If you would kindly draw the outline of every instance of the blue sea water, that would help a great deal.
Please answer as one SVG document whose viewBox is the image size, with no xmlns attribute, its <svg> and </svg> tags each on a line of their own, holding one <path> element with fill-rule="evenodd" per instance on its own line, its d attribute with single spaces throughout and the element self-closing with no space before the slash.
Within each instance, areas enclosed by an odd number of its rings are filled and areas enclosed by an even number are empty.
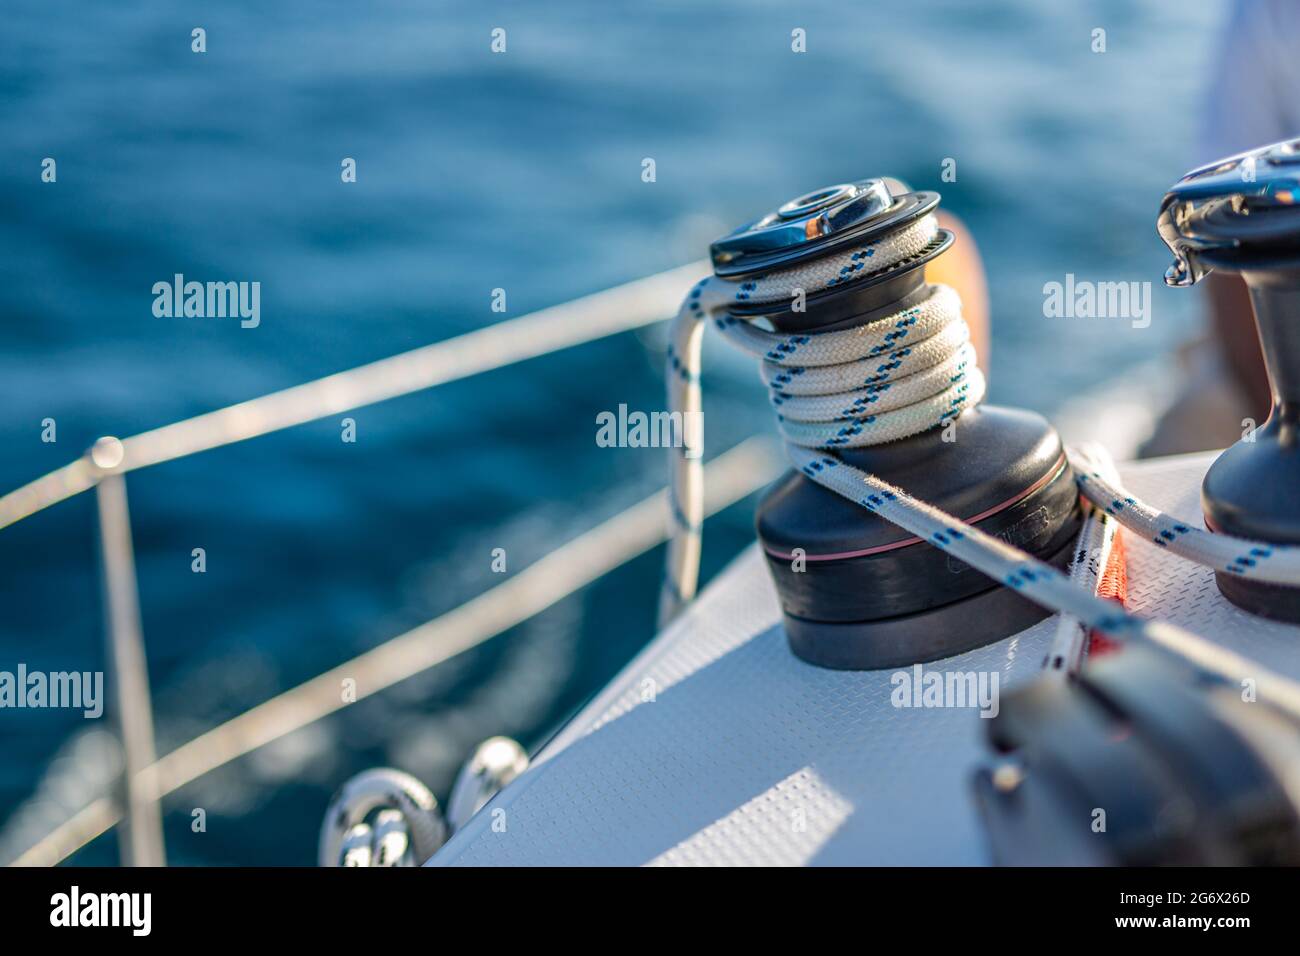
<svg viewBox="0 0 1300 956">
<path fill-rule="evenodd" d="M 1159 283 L 1167 259 L 1152 226 L 1162 189 L 1197 161 L 1194 138 L 1220 7 L 1179 3 L 1060 5 L 1031 2 L 785 3 L 744 0 L 639 3 L 183 2 L 144 8 L 54 0 L 10 0 L 0 30 L 0 484 L 5 492 L 74 458 L 99 435 L 136 432 L 493 323 L 491 289 L 504 287 L 513 316 L 698 258 L 714 236 L 811 187 L 884 173 L 939 191 L 976 236 L 988 271 L 993 309 L 992 398 L 1050 413 L 1068 398 L 1167 349 L 1196 329 L 1194 302 Z M 493 548 L 506 548 L 511 571 L 652 491 L 664 478 L 660 451 L 596 447 L 596 413 L 661 403 L 660 338 L 634 332 L 356 412 L 357 442 L 342 443 L 335 418 L 133 474 L 128 486 L 161 751 L 476 594 L 500 580 L 489 568 Z M 406 768 L 445 795 L 458 765 L 480 739 L 503 732 L 535 746 L 650 639 L 661 553 L 655 551 L 483 647 L 206 776 L 165 803 L 169 861 L 187 864 L 310 864 L 324 802 L 346 775 L 379 763 Z M 93 496 L 83 495 L 0 532 L 0 669 L 101 669 L 104 658 Z M 112 767 L 106 727 L 71 711 L 0 711 L 0 861 L 84 804 Z M 1153 321 L 1149 329 L 1043 318 L 1042 285 L 1065 276 L 1153 282 Z M 261 282 L 261 325 L 253 330 L 233 320 L 155 317 L 151 287 L 173 277 Z M 771 424 L 754 376 L 713 348 L 708 386 L 710 455 Z M 752 499 L 710 522 L 706 536 L 706 575 L 751 540 Z M 111 835 L 74 857 L 75 862 L 114 862 Z M 340 183 L 341 158 L 356 158 L 358 182 Z M 791 29 L 807 30 L 807 54 L 791 53 Z M 57 159 L 57 183 L 41 183 L 42 158 Z M 207 30 L 207 53 L 191 53 L 191 29 Z M 507 52 L 490 52 L 492 28 L 506 29 Z M 190 572 L 194 547 L 206 549 L 207 573 Z M 57 421 L 57 443 L 40 440 L 45 418 Z M 206 810 L 207 832 L 192 832 L 192 809 Z M 956 159 L 957 181 L 940 181 L 943 160 Z M 656 160 L 656 182 L 641 181 L 643 158 Z M 1092 52 L 1093 29 L 1106 29 L 1106 52 Z"/>
</svg>

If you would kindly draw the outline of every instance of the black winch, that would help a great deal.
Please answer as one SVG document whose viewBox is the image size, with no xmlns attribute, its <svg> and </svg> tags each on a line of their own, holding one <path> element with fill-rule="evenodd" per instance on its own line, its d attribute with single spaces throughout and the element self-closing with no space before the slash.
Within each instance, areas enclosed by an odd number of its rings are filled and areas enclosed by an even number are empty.
<svg viewBox="0 0 1300 956">
<path fill-rule="evenodd" d="M 759 505 L 756 528 L 781 600 L 790 646 L 799 657 L 818 666 L 847 669 L 880 669 L 950 656 L 1016 633 L 1050 613 L 960 561 L 795 471 L 778 482 Z M 1047 421 L 1034 413 L 982 404 L 962 412 L 954 422 L 884 444 L 835 450 L 841 459 L 1056 566 L 1066 565 L 1079 527 L 1077 492 L 1061 441 Z M 881 240 L 936 210 L 940 196 L 876 179 L 813 191 L 711 245 L 715 274 L 739 282 Z M 918 304 L 932 293 L 923 267 L 953 244 L 953 233 L 940 228 L 926 249 L 886 269 L 807 296 L 802 311 L 792 303 L 740 304 L 730 307 L 733 318 L 767 323 L 783 334 L 821 333 L 865 326 Z"/>
<path fill-rule="evenodd" d="M 1201 490 L 1206 524 L 1212 531 L 1275 544 L 1300 545 L 1300 143 L 1299 139 L 1253 150 L 1195 170 L 1182 177 L 1163 198 L 1157 231 L 1176 256 L 1164 279 L 1171 286 L 1190 286 L 1212 271 L 1240 274 L 1249 290 L 1272 393 L 1272 408 L 1266 423 L 1255 429 L 1247 428 L 1243 439 L 1222 453 L 1206 474 Z M 1216 576 L 1220 592 L 1233 603 L 1254 614 L 1300 624 L 1300 588 L 1255 581 L 1218 570 Z"/>
</svg>

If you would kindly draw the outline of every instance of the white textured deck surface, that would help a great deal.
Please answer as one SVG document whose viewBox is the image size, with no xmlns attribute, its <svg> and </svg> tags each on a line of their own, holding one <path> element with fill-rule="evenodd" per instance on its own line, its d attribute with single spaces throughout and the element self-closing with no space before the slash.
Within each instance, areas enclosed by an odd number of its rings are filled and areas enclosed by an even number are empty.
<svg viewBox="0 0 1300 956">
<path fill-rule="evenodd" d="M 817 669 L 795 659 L 786 647 L 774 591 L 756 548 L 750 547 L 708 588 L 690 612 L 649 645 L 541 754 L 539 760 L 453 838 L 429 865 L 981 864 L 989 861 L 968 785 L 972 768 L 983 756 L 983 722 L 971 708 L 897 709 L 890 703 L 890 672 L 839 672 Z M 1124 531 L 1128 548 L 1129 608 L 1169 620 L 1259 659 L 1276 670 L 1300 677 L 1300 629 L 1265 622 L 1235 609 L 1219 595 L 1210 570 L 1187 563 Z M 1214 456 L 1200 454 L 1122 467 L 1127 486 L 1140 497 L 1191 522 L 1199 521 L 1199 481 Z M 1038 671 L 1056 620 L 1051 618 L 1009 640 L 926 666 L 926 670 L 999 671 L 1002 683 L 1024 680 Z"/>
</svg>

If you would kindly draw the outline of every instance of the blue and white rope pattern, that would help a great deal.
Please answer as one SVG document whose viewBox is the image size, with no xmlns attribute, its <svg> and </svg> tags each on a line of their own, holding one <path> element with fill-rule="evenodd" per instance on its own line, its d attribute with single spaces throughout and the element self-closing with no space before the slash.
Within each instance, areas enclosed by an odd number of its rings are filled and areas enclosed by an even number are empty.
<svg viewBox="0 0 1300 956">
<path fill-rule="evenodd" d="M 1096 507 L 1089 506 L 1084 509 L 1083 522 L 1067 574 L 1073 584 L 1096 594 L 1119 531 L 1119 522 Z M 1060 616 L 1057 630 L 1044 661 L 1045 670 L 1062 676 L 1078 672 L 1086 653 L 1090 633 L 1085 623 L 1067 613 Z M 1117 479 L 1113 461 L 1103 447 L 1088 448 L 1097 469 Z"/>
<path fill-rule="evenodd" d="M 782 434 L 792 444 L 818 448 L 856 447 L 884 443 L 926 430 L 981 400 L 986 387 L 969 340 L 969 330 L 960 313 L 960 299 L 951 288 L 936 285 L 925 302 L 863 327 L 810 335 L 775 335 L 727 314 L 714 321 L 726 339 L 762 361 L 762 371 Z"/>
<path fill-rule="evenodd" d="M 1275 545 L 1209 532 L 1162 512 L 1135 498 L 1124 490 L 1115 473 L 1108 474 L 1098 461 L 1082 450 L 1071 450 L 1070 458 L 1081 493 L 1094 504 L 1131 531 L 1154 544 L 1189 560 L 1235 576 L 1281 585 L 1300 586 L 1300 547 Z"/>
<path fill-rule="evenodd" d="M 1114 602 L 1078 587 L 1062 572 L 875 477 L 836 458 L 833 448 L 894 440 L 955 418 L 982 398 L 983 389 L 955 293 L 941 287 L 921 306 L 847 332 L 794 336 L 768 332 L 726 317 L 726 308 L 737 301 L 779 302 L 885 269 L 920 253 L 934 237 L 937 223 L 931 215 L 877 243 L 795 269 L 736 284 L 709 277 L 693 288 L 672 324 L 668 357 L 669 402 L 671 410 L 700 416 L 701 339 L 706 319 L 712 318 L 728 339 L 763 358 L 763 373 L 779 413 L 789 416 L 789 402 L 811 396 L 821 400 L 798 405 L 799 415 L 814 421 L 781 421 L 790 459 L 807 477 L 891 521 L 1041 605 L 1076 617 L 1084 625 L 1121 640 L 1137 637 L 1154 641 L 1230 681 L 1253 676 L 1259 693 L 1300 717 L 1300 685 L 1195 635 L 1168 624 L 1132 616 Z M 701 429 L 682 430 L 692 443 L 672 450 L 671 533 L 660 617 L 661 627 L 696 593 L 703 505 Z M 911 405 L 891 406 L 888 413 L 902 412 L 896 429 L 888 415 L 858 415 L 861 401 L 869 407 L 873 387 L 888 382 L 916 400 Z M 1131 497 L 1116 495 L 1133 514 L 1140 513 Z M 904 387 L 904 380 L 923 372 L 929 377 Z M 965 390 L 949 399 L 950 391 L 965 382 Z M 1089 479 L 1113 491 L 1097 474 Z M 925 414 L 909 412 L 916 404 L 925 407 Z M 818 381 L 806 394 L 805 381 Z M 834 389 L 857 386 L 844 394 Z"/>
<path fill-rule="evenodd" d="M 847 464 L 832 455 L 797 447 L 787 448 L 793 463 L 809 478 L 907 530 L 987 574 L 991 578 L 1048 607 L 1074 614 L 1088 626 L 1123 636 L 1146 623 L 1125 613 L 1118 604 L 1080 590 L 1063 572 L 1033 558 L 1017 548 L 908 495 L 905 491 Z"/>
</svg>

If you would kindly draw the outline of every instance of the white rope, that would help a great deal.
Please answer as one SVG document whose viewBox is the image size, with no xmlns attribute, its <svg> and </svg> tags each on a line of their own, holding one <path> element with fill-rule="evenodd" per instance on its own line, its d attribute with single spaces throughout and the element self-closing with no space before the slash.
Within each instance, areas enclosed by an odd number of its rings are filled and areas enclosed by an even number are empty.
<svg viewBox="0 0 1300 956">
<path fill-rule="evenodd" d="M 789 458 L 808 478 L 898 525 L 1044 607 L 1070 615 L 1084 626 L 1122 641 L 1135 638 L 1153 641 L 1232 683 L 1250 676 L 1262 696 L 1300 718 L 1300 684 L 1175 626 L 1130 615 L 1119 604 L 1081 588 L 1061 571 L 835 457 L 837 446 L 877 444 L 916 433 L 955 418 L 982 398 L 984 383 L 977 373 L 956 294 L 940 286 L 922 305 L 855 329 L 830 333 L 791 335 L 769 332 L 726 316 L 725 309 L 737 301 L 778 302 L 793 294 L 818 292 L 848 275 L 858 279 L 916 255 L 934 237 L 935 221 L 929 217 L 871 246 L 827 257 L 815 265 L 736 284 L 708 277 L 692 289 L 673 323 L 668 357 L 669 407 L 700 418 L 700 340 L 705 319 L 712 318 L 728 339 L 761 357 L 778 410 L 796 394 L 791 385 L 816 369 L 833 369 L 836 383 L 854 381 L 864 359 L 877 363 L 882 380 L 865 382 L 852 393 L 832 392 L 825 404 L 800 405 L 801 415 L 838 406 L 850 412 L 827 423 L 781 421 Z M 670 547 L 660 610 L 661 625 L 695 594 L 698 578 L 703 492 L 700 456 L 703 429 L 693 429 L 687 444 L 672 451 Z M 879 383 L 898 384 L 924 370 L 932 373 L 904 393 L 915 400 L 886 414 L 904 413 L 896 429 L 872 430 L 876 422 L 854 412 Z M 942 358 L 918 360 L 916 340 L 929 341 L 942 334 L 953 348 Z M 961 382 L 947 382 L 932 370 L 942 362 L 966 363 Z M 827 281 L 826 287 L 806 287 L 810 277 Z M 950 392 L 965 383 L 960 400 L 952 400 Z M 1135 500 L 1124 498 L 1125 510 L 1137 511 Z M 1089 479 L 1103 485 L 1100 473 Z"/>
<path fill-rule="evenodd" d="M 1094 453 L 1072 448 L 1070 458 L 1081 493 L 1126 528 L 1150 542 L 1184 558 L 1234 576 L 1281 585 L 1300 586 L 1300 548 L 1254 541 L 1206 531 L 1157 509 L 1135 498 L 1123 488 L 1117 475 L 1101 466 Z"/>
<path fill-rule="evenodd" d="M 1119 525 L 1113 518 L 1094 506 L 1087 505 L 1077 543 L 1067 573 L 1072 583 L 1095 594 L 1101 582 L 1119 531 Z M 1044 670 L 1063 676 L 1075 673 L 1079 670 L 1086 655 L 1090 632 L 1085 623 L 1069 613 L 1060 616 L 1056 633 L 1044 661 Z M 1112 474 L 1115 466 L 1103 449 L 1097 449 L 1097 466 Z"/>
<path fill-rule="evenodd" d="M 1085 588 L 1096 593 L 1119 526 L 1111 519 L 1093 507 L 1086 507 L 1075 551 L 1067 572 L 1069 579 L 1076 587 Z M 1077 673 L 1086 655 L 1090 633 L 1085 623 L 1073 615 L 1064 613 L 1059 616 L 1056 631 L 1042 665 L 1046 672 L 1063 676 Z"/>
<path fill-rule="evenodd" d="M 880 444 L 926 430 L 980 401 L 985 387 L 956 292 L 945 286 L 935 286 L 924 302 L 862 327 L 818 334 L 777 336 L 727 314 L 714 320 L 726 339 L 763 361 L 763 373 L 781 430 L 789 442 L 807 447 L 834 448 Z"/>
</svg>

